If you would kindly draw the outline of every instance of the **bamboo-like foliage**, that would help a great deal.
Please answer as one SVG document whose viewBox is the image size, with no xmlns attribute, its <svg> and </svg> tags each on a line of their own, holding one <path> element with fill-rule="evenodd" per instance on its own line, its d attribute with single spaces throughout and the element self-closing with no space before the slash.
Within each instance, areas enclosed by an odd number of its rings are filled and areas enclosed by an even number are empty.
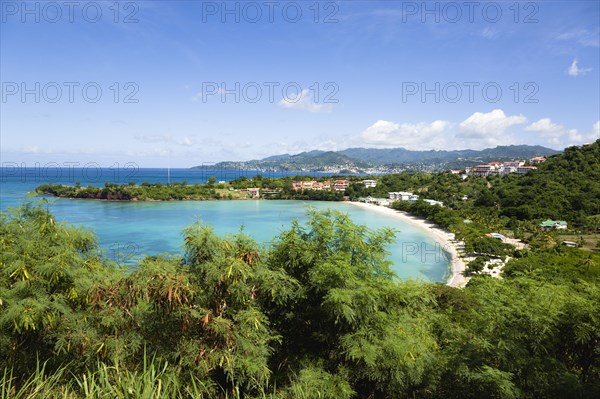
<svg viewBox="0 0 600 399">
<path fill-rule="evenodd" d="M 596 398 L 600 393 L 600 294 L 597 255 L 577 249 L 535 249 L 508 263 L 504 280 L 476 276 L 464 290 L 415 281 L 397 282 L 385 254 L 395 232 L 387 229 L 371 231 L 337 212 L 308 212 L 307 223 L 295 222 L 265 249 L 242 233 L 217 238 L 211 228 L 196 222 L 183 232 L 185 254 L 148 257 L 130 270 L 118 269 L 103 257 L 91 233 L 55 221 L 44 204 L 29 204 L 0 216 L 0 398 L 267 398 L 271 399 L 314 398 Z"/>
</svg>

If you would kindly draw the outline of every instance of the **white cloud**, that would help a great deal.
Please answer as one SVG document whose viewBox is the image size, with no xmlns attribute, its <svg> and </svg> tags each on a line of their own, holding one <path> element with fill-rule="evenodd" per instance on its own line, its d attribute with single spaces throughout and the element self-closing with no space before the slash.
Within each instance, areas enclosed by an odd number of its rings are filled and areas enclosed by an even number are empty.
<svg viewBox="0 0 600 399">
<path fill-rule="evenodd" d="M 573 41 L 577 43 L 582 46 L 589 47 L 600 47 L 600 30 L 590 31 L 586 29 L 579 29 L 581 30 L 572 31 L 563 33 L 557 36 L 557 39 L 565 41 Z"/>
<path fill-rule="evenodd" d="M 571 129 L 559 124 L 552 122 L 550 118 L 543 118 L 533 123 L 525 128 L 526 131 L 538 133 L 540 137 L 550 144 L 559 147 L 557 148 L 573 145 L 579 145 L 592 142 L 600 138 L 600 121 L 596 122 L 592 127 L 591 132 L 580 132 L 576 129 Z"/>
<path fill-rule="evenodd" d="M 169 134 L 165 135 L 138 135 L 134 136 L 135 139 L 146 143 L 157 143 L 174 144 L 184 146 L 193 146 L 195 143 L 193 139 L 189 137 L 177 138 Z"/>
<path fill-rule="evenodd" d="M 583 138 L 576 129 L 569 129 L 562 125 L 552 122 L 550 118 L 543 118 L 533 123 L 525 128 L 526 131 L 538 133 L 540 137 L 544 138 L 549 143 L 553 145 L 558 145 L 573 144 L 576 142 L 581 142 Z"/>
<path fill-rule="evenodd" d="M 311 93 L 308 89 L 303 89 L 301 93 L 298 96 L 294 97 L 293 96 L 285 97 L 278 104 L 285 108 L 306 110 L 312 113 L 331 112 L 333 108 L 333 104 L 329 103 L 324 103 L 320 104 L 313 101 L 313 97 Z"/>
<path fill-rule="evenodd" d="M 568 70 L 568 74 L 575 77 L 580 75 L 584 75 L 588 73 L 593 69 L 589 68 L 579 68 L 577 64 L 578 63 L 577 59 L 574 59 L 571 65 Z"/>
<path fill-rule="evenodd" d="M 502 109 L 495 109 L 488 113 L 476 112 L 460 123 L 461 131 L 473 133 L 475 136 L 491 134 L 500 134 L 504 133 L 506 129 L 513 125 L 525 123 L 527 120 L 525 116 L 519 115 L 507 116 Z"/>
<path fill-rule="evenodd" d="M 494 39 L 498 36 L 498 32 L 495 30 L 488 27 L 485 27 L 480 33 L 480 34 L 483 38 L 490 39 Z"/>
<path fill-rule="evenodd" d="M 415 150 L 437 148 L 443 148 L 446 143 L 445 133 L 450 126 L 450 122 L 441 120 L 437 120 L 430 123 L 421 122 L 413 124 L 409 123 L 397 123 L 383 120 L 379 120 L 366 129 L 359 135 L 358 139 L 363 145 L 379 147 L 402 147 L 408 149 Z"/>
<path fill-rule="evenodd" d="M 31 154 L 37 154 L 42 152 L 38 146 L 32 146 L 28 147 L 23 147 L 21 150 L 22 153 Z"/>
<path fill-rule="evenodd" d="M 168 149 L 164 148 L 154 148 L 152 149 L 141 149 L 127 150 L 126 153 L 127 156 L 140 157 L 168 157 L 172 156 L 172 152 Z"/>
<path fill-rule="evenodd" d="M 462 143 L 464 148 L 480 148 L 501 145 L 515 144 L 516 140 L 511 134 L 507 132 L 507 129 L 514 125 L 522 124 L 527 122 L 527 118 L 522 115 L 517 115 L 507 116 L 502 109 L 495 109 L 490 112 L 485 113 L 479 112 L 474 113 L 459 124 L 460 131 L 456 134 L 456 139 Z"/>
</svg>

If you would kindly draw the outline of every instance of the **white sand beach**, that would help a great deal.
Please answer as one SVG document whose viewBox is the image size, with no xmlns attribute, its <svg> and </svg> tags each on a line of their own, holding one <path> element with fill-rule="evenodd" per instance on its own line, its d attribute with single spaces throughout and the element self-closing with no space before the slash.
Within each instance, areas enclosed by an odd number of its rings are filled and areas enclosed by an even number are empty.
<svg viewBox="0 0 600 399">
<path fill-rule="evenodd" d="M 453 287 L 464 287 L 468 281 L 464 274 L 466 267 L 465 263 L 459 255 L 457 246 L 453 239 L 453 235 L 430 222 L 410 215 L 404 212 L 395 210 L 384 206 L 357 202 L 346 202 L 346 203 L 376 212 L 382 213 L 424 230 L 441 245 L 443 249 L 451 255 L 451 274 L 446 284 Z"/>
</svg>

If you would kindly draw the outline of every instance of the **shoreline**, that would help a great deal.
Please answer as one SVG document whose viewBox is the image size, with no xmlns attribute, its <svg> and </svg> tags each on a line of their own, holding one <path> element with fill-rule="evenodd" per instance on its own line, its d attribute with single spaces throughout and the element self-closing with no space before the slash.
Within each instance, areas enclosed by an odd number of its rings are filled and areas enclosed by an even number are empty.
<svg viewBox="0 0 600 399">
<path fill-rule="evenodd" d="M 463 275 L 466 270 L 466 265 L 462 258 L 460 258 L 456 244 L 448 237 L 451 233 L 428 221 L 388 207 L 346 200 L 347 201 L 333 201 L 363 208 L 370 211 L 374 211 L 396 219 L 410 225 L 422 230 L 441 246 L 444 251 L 450 254 L 449 267 L 450 276 L 446 279 L 446 285 L 453 287 L 460 288 L 464 287 L 469 280 Z M 64 196 L 60 196 L 44 193 L 38 193 L 38 195 L 62 199 L 79 200 L 103 201 L 110 202 L 127 202 L 131 203 L 146 202 L 170 202 L 201 201 L 271 201 L 271 199 L 259 198 L 224 198 L 186 199 L 182 200 L 178 199 L 162 200 L 149 199 L 141 200 L 127 199 L 81 198 Z M 298 199 L 277 199 L 284 201 L 293 201 Z"/>
<path fill-rule="evenodd" d="M 466 270 L 466 263 L 460 258 L 456 244 L 452 242 L 449 236 L 449 232 L 430 222 L 410 215 L 404 212 L 383 206 L 358 202 L 345 201 L 345 203 L 365 209 L 387 215 L 424 231 L 443 247 L 441 248 L 451 255 L 449 267 L 450 275 L 445 284 L 452 287 L 460 288 L 464 287 L 469 280 L 463 275 Z"/>
</svg>

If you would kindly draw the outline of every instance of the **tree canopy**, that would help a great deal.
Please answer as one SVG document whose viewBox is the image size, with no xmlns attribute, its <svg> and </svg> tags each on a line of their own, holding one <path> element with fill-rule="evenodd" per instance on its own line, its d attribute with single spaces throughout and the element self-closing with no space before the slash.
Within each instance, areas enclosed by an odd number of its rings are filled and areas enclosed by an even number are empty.
<svg viewBox="0 0 600 399">
<path fill-rule="evenodd" d="M 394 233 L 386 229 L 374 231 L 355 224 L 346 216 L 334 211 L 309 212 L 306 223 L 297 222 L 274 239 L 270 247 L 262 247 L 241 233 L 218 238 L 210 227 L 197 222 L 184 231 L 185 254 L 144 258 L 135 268 L 123 269 L 105 259 L 92 233 L 56 221 L 44 205 L 29 204 L 0 217 L 0 368 L 5 370 L 0 389 L 5 396 L 36 392 L 37 397 L 75 397 L 336 398 L 591 398 L 600 395 L 600 290 L 597 283 L 598 257 L 586 258 L 584 250 L 568 249 L 547 260 L 542 249 L 510 264 L 503 280 L 477 276 L 462 290 L 433 283 L 398 280 L 390 270 L 385 249 Z"/>
</svg>

